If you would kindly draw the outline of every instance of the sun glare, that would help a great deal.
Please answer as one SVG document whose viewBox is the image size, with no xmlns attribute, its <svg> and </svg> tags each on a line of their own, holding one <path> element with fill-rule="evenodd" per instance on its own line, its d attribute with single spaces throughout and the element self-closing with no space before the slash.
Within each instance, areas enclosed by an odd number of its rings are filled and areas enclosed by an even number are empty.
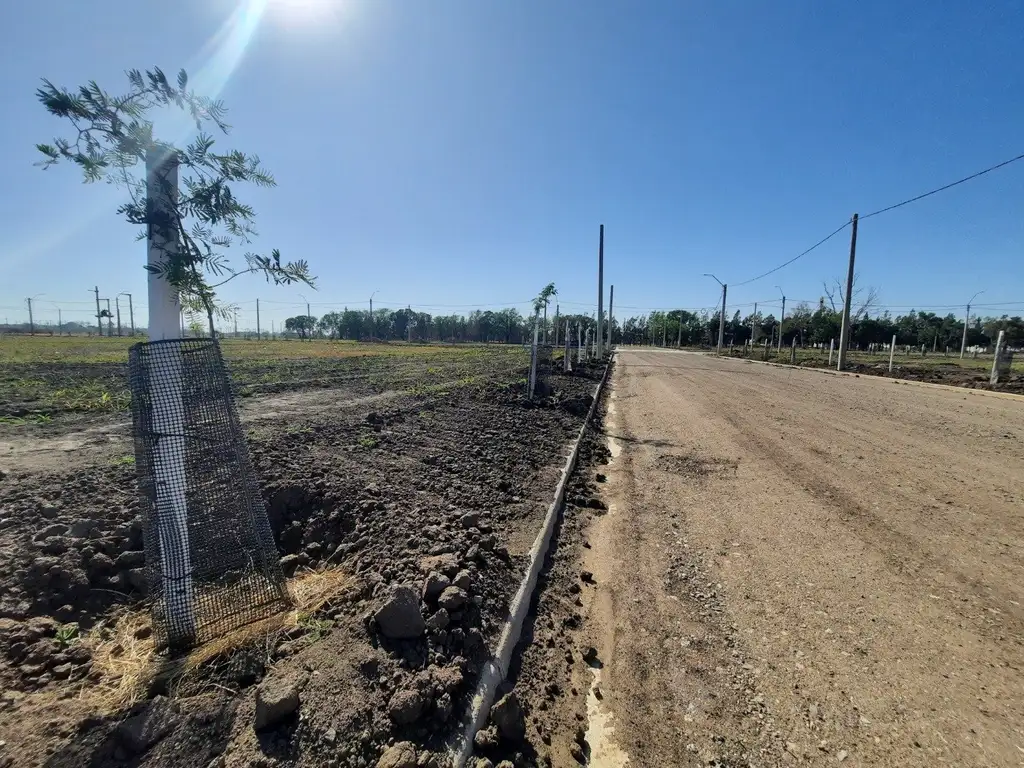
<svg viewBox="0 0 1024 768">
<path fill-rule="evenodd" d="M 299 25 L 310 24 L 322 24 L 338 21 L 341 17 L 345 0 L 265 0 L 267 14 L 277 22 Z"/>
</svg>

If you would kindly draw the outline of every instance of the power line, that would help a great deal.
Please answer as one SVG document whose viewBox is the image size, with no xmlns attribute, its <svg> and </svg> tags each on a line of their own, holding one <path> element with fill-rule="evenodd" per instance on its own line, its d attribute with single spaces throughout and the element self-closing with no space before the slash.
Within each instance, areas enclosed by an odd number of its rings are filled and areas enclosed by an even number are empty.
<svg viewBox="0 0 1024 768">
<path fill-rule="evenodd" d="M 739 287 L 761 279 L 791 264 L 810 253 L 850 225 L 849 220 L 841 226 L 825 237 L 801 253 L 776 267 L 762 274 L 739 283 L 735 283 L 733 287 Z"/>
<path fill-rule="evenodd" d="M 862 220 L 902 207 L 964 183 L 999 169 L 1020 160 L 1024 159 L 1024 153 L 950 183 L 859 217 Z M 733 287 L 739 287 L 761 279 L 793 263 L 822 245 L 850 225 L 849 220 L 830 234 L 793 258 L 762 274 L 739 283 L 735 283 Z"/>
<path fill-rule="evenodd" d="M 861 220 L 875 216 L 909 204 L 951 188 L 996 170 L 1017 161 L 1024 159 L 1024 153 L 1017 156 L 975 173 L 951 183 L 878 210 L 860 217 Z"/>
</svg>

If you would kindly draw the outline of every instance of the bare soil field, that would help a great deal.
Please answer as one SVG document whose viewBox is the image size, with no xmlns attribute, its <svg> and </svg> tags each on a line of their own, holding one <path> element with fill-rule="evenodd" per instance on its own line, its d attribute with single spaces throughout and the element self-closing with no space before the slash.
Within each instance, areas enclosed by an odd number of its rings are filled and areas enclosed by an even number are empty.
<svg viewBox="0 0 1024 768">
<path fill-rule="evenodd" d="M 1024 753 L 1024 399 L 897 383 L 869 377 L 831 376 L 686 353 L 633 350 L 619 352 L 604 424 L 610 456 L 593 452 L 589 481 L 608 509 L 568 512 L 533 619 L 535 642 L 522 649 L 515 687 L 527 717 L 526 749 L 541 765 L 646 766 L 1020 766 Z"/>
<path fill-rule="evenodd" d="M 889 352 L 872 353 L 856 351 L 851 352 L 846 370 L 859 374 L 943 384 L 967 388 L 1016 393 L 1024 393 L 1024 363 L 1015 362 L 1006 378 L 995 385 L 988 383 L 993 361 L 991 355 L 975 357 L 968 353 L 962 361 L 955 352 L 950 354 L 928 352 L 922 356 L 918 350 L 907 353 L 898 348 L 894 359 L 892 372 L 888 370 Z M 734 357 L 790 364 L 792 360 L 791 349 L 784 349 L 779 353 L 773 350 L 766 356 L 761 348 L 755 347 L 752 352 L 744 348 L 733 349 L 730 353 Z M 827 350 L 797 348 L 796 365 L 817 368 L 834 368 L 834 364 L 830 365 Z"/>
<path fill-rule="evenodd" d="M 128 423 L 119 409 L 81 415 L 51 410 L 50 420 L 23 419 L 41 410 L 20 403 L 21 414 L 0 429 L 0 766 L 307 766 L 438 765 L 503 621 L 569 446 L 586 415 L 600 370 L 541 372 L 551 390 L 535 405 L 524 401 L 525 356 L 476 351 L 464 358 L 425 353 L 400 361 L 360 360 L 358 378 L 338 378 L 343 362 L 324 363 L 255 361 L 274 394 L 256 392 L 242 400 L 243 423 L 297 611 L 279 623 L 257 626 L 176 665 L 154 653 L 147 617 L 141 529 Z M 394 603 L 398 587 L 411 587 L 417 617 L 426 624 L 417 639 L 392 639 L 383 629 L 382 607 Z M 43 377 L 37 362 L 24 361 L 8 378 Z"/>
</svg>

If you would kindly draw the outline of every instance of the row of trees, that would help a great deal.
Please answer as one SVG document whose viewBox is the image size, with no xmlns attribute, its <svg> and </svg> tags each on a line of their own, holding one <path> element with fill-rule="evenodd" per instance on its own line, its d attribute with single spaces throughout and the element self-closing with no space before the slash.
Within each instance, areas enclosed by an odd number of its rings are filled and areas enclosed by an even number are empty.
<svg viewBox="0 0 1024 768">
<path fill-rule="evenodd" d="M 320 316 L 300 315 L 285 319 L 285 331 L 299 339 L 400 340 L 458 342 L 492 342 L 516 344 L 532 341 L 533 315 L 525 316 L 513 308 L 498 310 L 475 310 L 466 315 L 433 315 L 408 309 L 392 310 L 376 308 L 372 315 L 366 310 L 345 309 Z M 578 324 L 584 332 L 595 327 L 595 321 L 589 315 L 559 315 L 559 340 L 563 339 L 565 323 L 569 323 L 574 335 Z M 550 316 L 546 322 L 542 316 L 539 320 L 542 338 L 546 328 L 548 341 L 553 343 L 555 334 L 555 320 Z"/>
<path fill-rule="evenodd" d="M 737 309 L 725 325 L 725 344 L 761 343 L 766 339 L 777 345 L 781 331 L 783 347 L 792 344 L 794 338 L 799 346 L 826 345 L 834 338 L 838 343 L 842 314 L 822 298 L 814 309 L 805 303 L 797 304 L 781 325 L 775 315 L 759 313 L 743 316 Z M 856 348 L 865 348 L 873 344 L 889 344 L 895 333 L 897 344 L 943 349 L 947 346 L 959 349 L 964 329 L 964 320 L 951 313 L 943 316 L 930 312 L 912 310 L 904 315 L 892 316 L 888 311 L 872 316 L 867 309 L 854 315 L 851 328 L 851 344 Z M 636 344 L 666 342 L 673 345 L 680 343 L 684 346 L 716 344 L 718 339 L 719 315 L 704 311 L 699 313 L 678 310 L 669 312 L 653 312 L 645 316 L 628 318 L 615 329 L 615 343 Z M 1000 330 L 1004 330 L 1006 342 L 1015 347 L 1024 346 L 1024 318 L 1004 315 L 1000 317 L 971 317 L 967 335 L 967 346 L 991 347 Z"/>
</svg>

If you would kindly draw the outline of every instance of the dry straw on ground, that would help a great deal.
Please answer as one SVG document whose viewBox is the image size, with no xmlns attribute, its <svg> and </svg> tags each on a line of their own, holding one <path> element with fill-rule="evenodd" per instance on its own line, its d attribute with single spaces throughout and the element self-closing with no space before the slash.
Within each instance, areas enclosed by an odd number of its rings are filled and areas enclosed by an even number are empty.
<svg viewBox="0 0 1024 768">
<path fill-rule="evenodd" d="M 99 679 L 82 686 L 78 697 L 92 700 L 98 713 L 111 713 L 127 709 L 145 698 L 158 680 L 170 689 L 186 679 L 196 676 L 200 669 L 218 659 L 227 658 L 242 648 L 262 648 L 269 660 L 281 634 L 292 630 L 345 595 L 352 582 L 351 575 L 338 568 L 302 571 L 287 582 L 292 605 L 288 611 L 247 625 L 204 644 L 182 657 L 170 659 L 156 652 L 149 611 L 131 610 L 121 613 L 109 624 L 99 624 L 80 641 L 90 649 L 93 671 L 99 673 Z"/>
</svg>

